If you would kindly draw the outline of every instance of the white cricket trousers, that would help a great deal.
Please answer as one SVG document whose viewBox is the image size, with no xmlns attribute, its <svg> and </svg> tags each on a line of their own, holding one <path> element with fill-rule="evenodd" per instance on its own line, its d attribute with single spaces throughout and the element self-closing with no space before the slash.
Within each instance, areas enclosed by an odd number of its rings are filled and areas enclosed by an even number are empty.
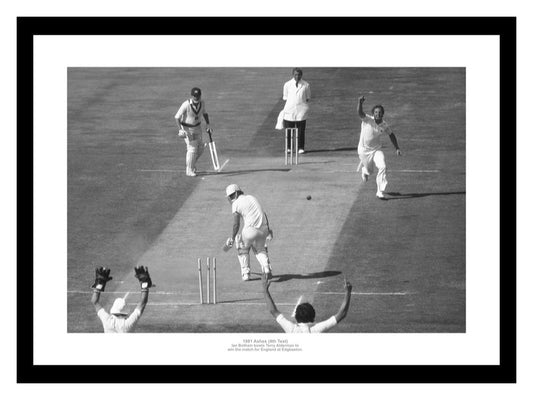
<svg viewBox="0 0 533 400">
<path fill-rule="evenodd" d="M 374 172 L 374 166 L 378 169 L 377 176 L 376 175 L 377 192 L 384 192 L 388 182 L 386 174 L 387 170 L 386 166 L 384 153 L 380 150 L 375 151 L 366 153 L 359 152 L 359 157 L 361 161 L 362 165 L 362 173 L 370 175 Z"/>
<path fill-rule="evenodd" d="M 184 138 L 187 147 L 186 160 L 186 169 L 187 173 L 193 172 L 196 167 L 196 162 L 202 154 L 204 150 L 204 145 L 203 141 L 201 128 L 197 127 L 192 128 L 190 127 L 183 128 L 188 132 L 188 137 Z"/>
<path fill-rule="evenodd" d="M 265 245 L 268 234 L 268 228 L 266 224 L 260 228 L 248 227 L 244 227 L 241 232 L 240 237 L 236 239 L 239 262 L 241 267 L 241 275 L 250 274 L 250 265 L 249 254 L 250 248 L 252 248 L 261 267 L 263 273 L 271 272 L 271 267 L 267 252 Z"/>
</svg>

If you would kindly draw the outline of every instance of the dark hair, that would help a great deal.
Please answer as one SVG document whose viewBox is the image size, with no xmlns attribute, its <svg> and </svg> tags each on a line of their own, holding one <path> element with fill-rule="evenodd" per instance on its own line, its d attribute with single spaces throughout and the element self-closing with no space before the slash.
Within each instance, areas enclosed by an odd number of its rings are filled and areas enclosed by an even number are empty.
<svg viewBox="0 0 533 400">
<path fill-rule="evenodd" d="M 372 112 L 373 115 L 375 109 L 378 108 L 380 108 L 382 112 L 383 116 L 385 113 L 385 111 L 383 106 L 379 104 L 377 105 L 376 105 L 373 107 L 371 112 Z"/>
<path fill-rule="evenodd" d="M 236 199 L 238 196 L 243 194 L 243 192 L 239 190 L 233 193 L 228 197 L 231 199 Z"/>
<path fill-rule="evenodd" d="M 298 72 L 302 74 L 303 76 L 303 72 L 301 68 L 297 67 L 294 67 L 296 68 L 293 68 L 292 73 L 295 74 L 293 73 Z"/>
<path fill-rule="evenodd" d="M 193 96 L 200 95 L 201 97 L 201 89 L 197 87 L 193 87 L 191 90 L 191 95 Z"/>
<path fill-rule="evenodd" d="M 295 311 L 295 318 L 298 323 L 309 323 L 314 322 L 315 318 L 315 311 L 312 305 L 308 303 L 302 303 L 297 306 L 297 307 Z"/>
</svg>

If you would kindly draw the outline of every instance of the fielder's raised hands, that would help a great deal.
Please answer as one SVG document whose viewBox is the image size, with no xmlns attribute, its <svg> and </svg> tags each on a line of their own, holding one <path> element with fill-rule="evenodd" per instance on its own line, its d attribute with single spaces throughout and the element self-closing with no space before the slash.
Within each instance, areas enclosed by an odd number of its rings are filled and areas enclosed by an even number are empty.
<svg viewBox="0 0 533 400">
<path fill-rule="evenodd" d="M 349 308 L 352 289 L 352 284 L 344 278 L 344 284 L 345 296 L 343 301 L 339 309 L 339 310 L 335 316 L 337 323 L 344 319 L 346 316 Z"/>
<path fill-rule="evenodd" d="M 362 119 L 366 117 L 366 115 L 363 110 L 363 104 L 365 100 L 365 98 L 364 96 L 360 96 L 358 99 L 357 107 L 357 111 L 360 118 L 362 118 Z"/>
<path fill-rule="evenodd" d="M 96 290 L 99 291 L 104 291 L 106 285 L 108 281 L 112 280 L 112 277 L 110 275 L 110 269 L 109 269 L 102 267 L 97 267 L 95 270 L 95 281 L 93 285 L 91 287 Z"/>
<path fill-rule="evenodd" d="M 153 286 L 151 278 L 148 269 L 148 267 L 140 266 L 134 268 L 135 272 L 135 276 L 139 281 L 142 290 L 148 289 Z"/>
<path fill-rule="evenodd" d="M 345 291 L 350 293 L 350 295 L 353 287 L 351 283 L 344 278 L 344 287 Z"/>
<path fill-rule="evenodd" d="M 262 274 L 261 276 L 264 296 L 265 300 L 268 310 L 274 318 L 278 318 L 277 317 L 280 313 L 275 304 L 273 300 L 269 291 L 270 281 L 267 277 L 266 274 Z"/>
</svg>

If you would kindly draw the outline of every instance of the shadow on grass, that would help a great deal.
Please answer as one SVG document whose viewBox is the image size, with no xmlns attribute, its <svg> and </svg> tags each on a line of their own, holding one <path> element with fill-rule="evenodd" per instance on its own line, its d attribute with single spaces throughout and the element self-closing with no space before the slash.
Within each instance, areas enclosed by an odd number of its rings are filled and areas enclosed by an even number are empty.
<svg viewBox="0 0 533 400">
<path fill-rule="evenodd" d="M 310 153 L 315 153 L 330 152 L 349 151 L 355 151 L 356 149 L 356 147 L 343 147 L 343 148 L 323 149 L 307 150 L 306 149 L 305 154 Z"/>
<path fill-rule="evenodd" d="M 217 304 L 226 303 L 226 304 L 233 303 L 246 302 L 255 301 L 260 302 L 264 301 L 264 297 L 261 297 L 257 298 L 253 298 L 239 299 L 231 300 L 217 301 Z"/>
<path fill-rule="evenodd" d="M 293 279 L 311 279 L 324 278 L 338 275 L 342 273 L 341 271 L 324 271 L 320 272 L 311 273 L 303 274 L 291 274 L 273 275 L 271 282 L 275 283 L 276 282 L 282 282 L 287 281 Z M 260 281 L 262 274 L 255 272 L 251 272 L 250 274 L 252 277 L 246 282 Z"/>
<path fill-rule="evenodd" d="M 211 171 L 201 172 L 197 173 L 198 176 L 221 175 L 231 176 L 235 175 L 239 175 L 258 172 L 288 172 L 292 169 L 288 168 L 266 168 L 264 169 L 254 169 L 231 171 L 223 171 L 219 172 Z"/>
<path fill-rule="evenodd" d="M 467 193 L 464 191 L 457 191 L 453 192 L 439 192 L 417 193 L 411 193 L 389 192 L 384 193 L 388 196 L 384 200 L 390 201 L 393 200 L 399 200 L 403 199 L 416 198 L 432 196 L 458 195 L 464 195 Z"/>
<path fill-rule="evenodd" d="M 273 282 L 283 282 L 294 279 L 311 279 L 324 278 L 334 276 L 341 274 L 341 271 L 324 271 L 320 272 L 303 274 L 290 274 L 274 275 L 272 281 Z"/>
</svg>

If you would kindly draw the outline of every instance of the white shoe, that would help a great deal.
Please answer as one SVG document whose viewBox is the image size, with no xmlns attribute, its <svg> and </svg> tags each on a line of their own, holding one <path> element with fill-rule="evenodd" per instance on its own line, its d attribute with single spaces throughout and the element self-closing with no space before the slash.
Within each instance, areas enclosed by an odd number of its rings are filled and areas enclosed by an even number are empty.
<svg viewBox="0 0 533 400">
<path fill-rule="evenodd" d="M 245 274 L 242 275 L 242 280 L 245 281 L 249 281 L 251 278 L 249 273 Z"/>
<path fill-rule="evenodd" d="M 305 150 L 303 149 L 299 149 L 298 153 L 300 154 L 304 154 L 305 152 Z"/>
<path fill-rule="evenodd" d="M 376 194 L 377 198 L 381 199 L 385 199 L 385 197 L 383 193 L 384 192 L 378 191 Z"/>
</svg>

